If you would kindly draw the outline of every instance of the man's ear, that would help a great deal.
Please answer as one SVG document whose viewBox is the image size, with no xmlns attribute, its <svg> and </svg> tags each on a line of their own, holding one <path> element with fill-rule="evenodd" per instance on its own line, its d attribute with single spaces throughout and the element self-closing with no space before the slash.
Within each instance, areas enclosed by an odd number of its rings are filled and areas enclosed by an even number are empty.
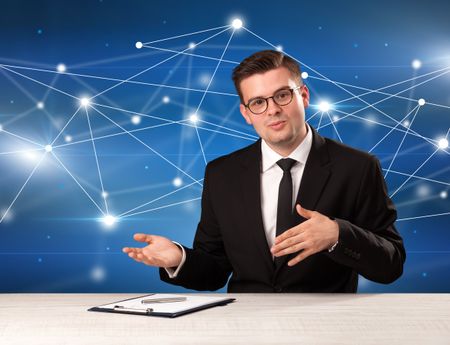
<svg viewBox="0 0 450 345">
<path fill-rule="evenodd" d="M 306 85 L 303 85 L 300 90 L 301 95 L 302 97 L 303 103 L 305 110 L 309 105 L 309 91 Z"/>
<path fill-rule="evenodd" d="M 247 113 L 247 109 L 241 102 L 240 107 L 240 111 L 245 120 L 246 120 L 247 124 L 252 125 L 252 122 L 250 116 L 249 117 Z"/>
</svg>

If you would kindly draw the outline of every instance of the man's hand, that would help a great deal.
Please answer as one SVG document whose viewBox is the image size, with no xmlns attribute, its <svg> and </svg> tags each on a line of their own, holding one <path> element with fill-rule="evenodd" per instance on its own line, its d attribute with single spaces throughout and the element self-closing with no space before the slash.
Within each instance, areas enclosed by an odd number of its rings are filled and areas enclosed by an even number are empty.
<svg viewBox="0 0 450 345">
<path fill-rule="evenodd" d="M 311 255 L 331 247 L 338 241 L 339 235 L 339 227 L 336 221 L 334 221 L 318 212 L 305 209 L 297 204 L 296 209 L 301 216 L 308 220 L 286 231 L 274 239 L 275 243 L 271 250 L 272 254 L 276 257 L 283 256 L 288 254 L 300 252 L 297 256 L 288 262 L 288 266 L 293 266 Z"/>
<path fill-rule="evenodd" d="M 123 248 L 123 252 L 128 254 L 129 257 L 139 262 L 141 262 L 147 265 L 166 268 L 177 267 L 181 263 L 182 257 L 182 251 L 178 246 L 168 239 L 164 237 L 139 233 L 134 235 L 134 239 L 139 242 L 147 243 L 148 245 L 142 248 L 137 248 L 127 247 Z"/>
</svg>

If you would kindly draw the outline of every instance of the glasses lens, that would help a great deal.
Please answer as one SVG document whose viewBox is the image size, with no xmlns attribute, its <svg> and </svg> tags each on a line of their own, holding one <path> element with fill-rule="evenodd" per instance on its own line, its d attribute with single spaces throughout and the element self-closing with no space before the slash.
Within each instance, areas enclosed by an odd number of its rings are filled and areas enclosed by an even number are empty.
<svg viewBox="0 0 450 345">
<path fill-rule="evenodd" d="M 262 113 L 266 110 L 267 106 L 267 103 L 265 99 L 263 98 L 256 98 L 249 102 L 248 106 L 250 110 L 251 111 L 256 114 Z"/>
<path fill-rule="evenodd" d="M 292 93 L 290 89 L 284 89 L 286 90 L 281 90 L 276 93 L 275 94 L 273 97 L 274 100 L 277 104 L 282 106 L 290 103 L 292 99 Z"/>
</svg>

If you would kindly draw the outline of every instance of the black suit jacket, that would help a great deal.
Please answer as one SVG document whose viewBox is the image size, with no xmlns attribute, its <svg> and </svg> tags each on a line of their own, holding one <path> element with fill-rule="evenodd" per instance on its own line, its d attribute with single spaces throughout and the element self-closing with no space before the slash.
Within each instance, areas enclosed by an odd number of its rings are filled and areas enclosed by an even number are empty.
<svg viewBox="0 0 450 345">
<path fill-rule="evenodd" d="M 373 156 L 322 137 L 313 128 L 313 144 L 306 163 L 296 202 L 310 210 L 315 210 L 336 220 L 339 225 L 339 243 L 333 252 L 324 251 L 313 255 L 292 267 L 287 266 L 286 262 L 297 254 L 286 255 L 282 260 L 283 265 L 275 266 L 266 239 L 262 220 L 260 192 L 261 140 L 245 148 L 210 162 L 206 168 L 203 190 L 201 217 L 194 240 L 193 249 L 186 248 L 186 261 L 175 279 L 170 279 L 164 269 L 160 270 L 161 279 L 170 283 L 198 290 L 216 290 L 228 283 L 228 292 L 356 292 L 359 274 L 372 281 L 389 284 L 401 276 L 406 255 L 402 240 L 395 228 L 396 210 L 388 195 L 378 160 Z M 292 219 L 293 226 L 306 220 L 294 212 Z"/>
</svg>

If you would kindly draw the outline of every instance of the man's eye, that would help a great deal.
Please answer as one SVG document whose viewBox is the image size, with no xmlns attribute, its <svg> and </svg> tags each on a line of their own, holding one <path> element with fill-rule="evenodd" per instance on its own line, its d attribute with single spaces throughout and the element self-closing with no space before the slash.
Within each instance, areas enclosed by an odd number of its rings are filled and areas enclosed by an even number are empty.
<svg viewBox="0 0 450 345">
<path fill-rule="evenodd" d="M 286 91 L 282 91 L 278 93 L 277 93 L 275 97 L 280 100 L 282 100 L 288 98 L 290 96 L 290 92 Z"/>
<path fill-rule="evenodd" d="M 255 106 L 259 106 L 264 104 L 265 100 L 263 99 L 256 99 L 252 101 L 251 104 L 251 105 Z"/>
</svg>

